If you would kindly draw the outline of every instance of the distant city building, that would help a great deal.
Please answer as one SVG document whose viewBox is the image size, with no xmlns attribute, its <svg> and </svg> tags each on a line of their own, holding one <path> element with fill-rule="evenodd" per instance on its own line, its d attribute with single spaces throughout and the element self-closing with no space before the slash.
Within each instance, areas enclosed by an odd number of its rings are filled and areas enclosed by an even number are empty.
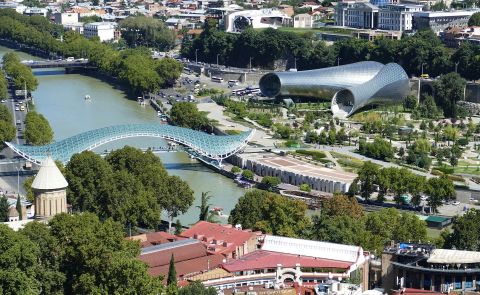
<svg viewBox="0 0 480 295">
<path fill-rule="evenodd" d="M 355 28 L 368 29 L 372 29 L 377 28 L 378 22 L 378 16 L 379 8 L 371 3 L 367 2 L 344 1 L 342 2 L 338 2 L 335 11 L 335 25 L 339 26 L 343 26 Z"/>
<path fill-rule="evenodd" d="M 55 23 L 64 25 L 65 24 L 79 23 L 79 14 L 77 13 L 55 13 L 54 15 L 55 19 Z"/>
<path fill-rule="evenodd" d="M 443 31 L 449 27 L 458 27 L 462 28 L 468 26 L 468 21 L 473 13 L 477 12 L 479 10 L 460 10 L 462 11 L 440 12 L 416 12 L 413 16 L 414 30 L 431 29 L 438 34 Z"/>
<path fill-rule="evenodd" d="M 383 286 L 386 292 L 393 290 L 404 288 L 413 288 L 448 293 L 452 291 L 470 291 L 475 290 L 476 286 L 480 280 L 480 252 L 442 249 L 436 249 L 431 245 L 427 245 L 403 243 L 386 247 L 382 255 L 382 274 L 381 274 Z"/>
<path fill-rule="evenodd" d="M 313 19 L 312 15 L 306 13 L 304 14 L 299 14 L 294 16 L 294 27 L 297 28 L 312 28 L 313 26 Z"/>
<path fill-rule="evenodd" d="M 384 7 L 391 4 L 397 4 L 400 2 L 397 0 L 370 0 L 370 3 L 378 7 Z"/>
<path fill-rule="evenodd" d="M 14 2 L 0 2 L 0 9 L 12 9 L 16 11 L 17 13 L 21 14 L 25 13 L 23 12 L 28 8 L 25 5 Z"/>
<path fill-rule="evenodd" d="M 225 30 L 228 32 L 241 32 L 249 27 L 256 28 L 276 28 L 284 26 L 290 26 L 291 22 L 291 18 L 287 15 L 279 10 L 271 9 L 264 9 L 260 10 L 248 10 L 235 12 L 230 14 L 225 17 Z"/>
<path fill-rule="evenodd" d="M 48 219 L 59 213 L 66 213 L 67 211 L 66 190 L 69 185 L 51 157 L 47 157 L 41 164 L 38 172 L 33 181 L 31 187 L 35 196 L 35 217 L 38 219 Z"/>
<path fill-rule="evenodd" d="M 36 15 L 38 15 L 46 17 L 48 12 L 49 11 L 45 8 L 40 8 L 33 7 L 29 8 L 26 8 L 23 13 L 23 14 L 31 16 Z"/>
<path fill-rule="evenodd" d="M 85 24 L 84 27 L 84 36 L 90 39 L 90 38 L 99 37 L 100 41 L 104 42 L 105 41 L 110 41 L 115 39 L 115 33 L 117 24 L 113 22 L 92 22 L 94 23 Z"/>
<path fill-rule="evenodd" d="M 68 30 L 72 30 L 80 34 L 83 34 L 84 32 L 84 23 L 80 22 L 76 22 L 78 23 L 72 23 L 64 24 L 63 27 Z"/>
<path fill-rule="evenodd" d="M 462 43 L 467 42 L 474 44 L 480 45 L 480 27 L 470 27 L 464 28 L 454 27 L 452 28 L 447 28 L 444 32 L 440 34 L 443 41 L 448 47 L 456 48 L 459 47 Z"/>
<path fill-rule="evenodd" d="M 398 5 L 387 5 L 383 8 L 379 10 L 378 19 L 378 29 L 397 31 L 411 31 L 413 28 L 413 14 L 417 12 L 421 12 L 423 7 L 422 5 L 404 4 Z"/>
</svg>

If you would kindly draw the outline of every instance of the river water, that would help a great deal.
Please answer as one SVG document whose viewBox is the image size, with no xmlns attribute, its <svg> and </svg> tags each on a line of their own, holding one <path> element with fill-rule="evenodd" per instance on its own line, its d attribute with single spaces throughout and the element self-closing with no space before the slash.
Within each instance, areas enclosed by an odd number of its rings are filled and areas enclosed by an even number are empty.
<svg viewBox="0 0 480 295">
<path fill-rule="evenodd" d="M 155 112 L 150 106 L 142 107 L 136 102 L 128 99 L 122 91 L 98 79 L 78 74 L 67 74 L 62 69 L 34 70 L 39 82 L 38 88 L 33 94 L 36 110 L 47 118 L 54 131 L 54 140 L 60 140 L 78 133 L 98 128 L 120 124 L 149 123 L 160 122 Z M 170 174 L 177 175 L 186 181 L 194 191 L 196 199 L 188 212 L 178 218 L 184 226 L 198 221 L 199 209 L 195 207 L 200 204 L 200 193 L 208 190 L 213 197 L 209 200 L 212 206 L 223 207 L 225 215 L 229 213 L 245 190 L 237 186 L 232 180 L 214 172 L 195 160 L 190 159 L 186 153 L 162 153 L 158 154 Z M 165 142 L 161 139 L 145 138 L 131 138 L 112 143 L 99 147 L 100 152 L 106 149 L 116 148 L 128 145 L 142 148 L 151 147 L 165 146 Z M 25 53 L 19 52 L 21 59 L 33 60 L 37 59 Z M 13 49 L 0 46 L 0 57 Z M 87 102 L 83 99 L 87 94 L 91 96 L 91 102 Z M 219 221 L 226 222 L 225 218 Z"/>
</svg>

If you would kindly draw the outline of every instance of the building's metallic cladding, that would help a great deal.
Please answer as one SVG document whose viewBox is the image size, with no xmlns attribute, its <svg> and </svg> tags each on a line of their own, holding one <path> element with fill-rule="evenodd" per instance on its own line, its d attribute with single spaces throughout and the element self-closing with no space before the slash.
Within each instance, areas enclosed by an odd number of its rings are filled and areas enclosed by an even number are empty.
<svg viewBox="0 0 480 295">
<path fill-rule="evenodd" d="M 263 94 L 271 97 L 279 95 L 284 96 L 305 96 L 332 99 L 332 111 L 335 116 L 343 117 L 348 116 L 367 104 L 400 101 L 407 95 L 409 88 L 409 82 L 408 77 L 402 67 L 397 64 L 392 63 L 385 65 L 377 62 L 367 61 L 337 67 L 297 72 L 282 72 L 266 74 L 260 79 L 260 87 Z"/>
</svg>

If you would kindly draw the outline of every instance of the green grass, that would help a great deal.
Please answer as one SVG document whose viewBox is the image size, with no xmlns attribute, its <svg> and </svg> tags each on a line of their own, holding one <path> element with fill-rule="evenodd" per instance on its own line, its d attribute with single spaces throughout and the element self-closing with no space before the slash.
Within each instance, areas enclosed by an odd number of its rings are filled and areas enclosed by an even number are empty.
<svg viewBox="0 0 480 295">
<path fill-rule="evenodd" d="M 355 172 L 362 167 L 364 162 L 361 160 L 357 158 L 347 155 L 335 152 L 330 152 L 330 153 L 333 157 L 337 159 L 337 161 L 340 165 L 344 169 L 349 172 Z"/>
<path fill-rule="evenodd" d="M 478 166 L 472 166 L 474 165 L 468 167 L 464 166 L 458 166 L 454 168 L 454 173 L 457 174 L 467 174 L 476 175 L 480 175 L 480 167 Z"/>
</svg>

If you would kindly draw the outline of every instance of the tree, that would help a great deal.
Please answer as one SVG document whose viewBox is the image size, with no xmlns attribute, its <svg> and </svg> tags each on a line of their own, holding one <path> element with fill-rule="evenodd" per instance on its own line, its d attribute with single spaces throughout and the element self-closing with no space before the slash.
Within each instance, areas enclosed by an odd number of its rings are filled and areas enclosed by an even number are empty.
<svg viewBox="0 0 480 295">
<path fill-rule="evenodd" d="M 0 198 L 0 222 L 4 222 L 7 221 L 8 213 L 9 206 L 7 198 L 3 195 L 1 195 Z"/>
<path fill-rule="evenodd" d="M 361 218 L 364 214 L 362 206 L 358 204 L 356 198 L 343 195 L 335 195 L 329 199 L 325 199 L 322 203 L 322 208 L 321 213 L 331 217 L 336 216 L 349 216 L 355 219 Z"/>
<path fill-rule="evenodd" d="M 266 186 L 267 189 L 270 190 L 274 187 L 278 186 L 281 182 L 280 178 L 275 176 L 266 176 L 262 179 L 261 183 Z"/>
<path fill-rule="evenodd" d="M 368 157 L 385 161 L 392 158 L 394 154 L 393 148 L 391 144 L 387 141 L 380 138 L 381 137 L 376 137 L 372 143 L 368 143 L 363 140 L 359 141 L 359 153 Z"/>
<path fill-rule="evenodd" d="M 379 170 L 378 166 L 369 161 L 363 163 L 363 165 L 360 169 L 358 173 L 358 180 L 361 184 L 361 188 L 360 190 L 362 198 L 368 201 L 375 189 L 374 186 L 377 181 L 378 174 Z"/>
<path fill-rule="evenodd" d="M 25 119 L 25 130 L 24 135 L 26 140 L 28 144 L 35 145 L 45 145 L 50 143 L 53 139 L 53 131 L 47 119 L 41 114 L 39 114 L 34 111 L 27 112 Z"/>
<path fill-rule="evenodd" d="M 140 46 L 153 47 L 163 51 L 170 49 L 174 46 L 175 34 L 166 27 L 164 22 L 160 21 L 160 20 L 143 16 L 131 16 L 119 22 L 119 26 L 122 31 L 122 38 L 124 38 L 129 46 Z"/>
<path fill-rule="evenodd" d="M 182 233 L 183 229 L 183 227 L 179 219 L 177 219 L 175 225 L 175 230 L 174 234 L 176 235 L 180 235 Z"/>
<path fill-rule="evenodd" d="M 19 196 L 18 194 L 16 204 L 16 209 L 19 215 L 19 220 L 23 220 L 23 215 L 22 206 L 20 198 L 20 194 Z"/>
<path fill-rule="evenodd" d="M 180 76 L 183 70 L 183 65 L 179 62 L 174 59 L 170 58 L 163 58 L 158 61 L 157 62 L 156 67 L 156 71 L 165 85 L 169 85 L 170 86 L 174 84 L 175 82 Z"/>
<path fill-rule="evenodd" d="M 243 196 L 239 200 L 229 217 L 229 223 L 234 225 L 241 224 L 243 228 L 249 228 L 255 230 L 260 230 L 266 233 L 291 237 L 298 237 L 302 236 L 310 225 L 310 221 L 306 214 L 306 207 L 305 203 L 299 200 L 293 200 L 275 193 L 255 189 L 248 192 Z"/>
<path fill-rule="evenodd" d="M 4 104 L 0 104 L 0 148 L 2 148 L 5 142 L 11 141 L 15 138 L 16 130 L 13 121 L 12 115 L 8 109 Z M 1 80 L 0 83 L 1 85 Z M 0 95 L 1 97 L 1 92 Z"/>
<path fill-rule="evenodd" d="M 474 26 L 480 26 L 480 14 L 479 12 L 475 12 L 477 13 L 472 14 L 468 22 L 468 25 L 469 27 Z"/>
<path fill-rule="evenodd" d="M 242 174 L 242 177 L 249 180 L 253 180 L 254 179 L 254 175 L 255 175 L 253 171 L 246 169 L 244 171 L 243 169 L 241 176 Z"/>
<path fill-rule="evenodd" d="M 461 216 L 457 216 L 453 219 L 452 230 L 451 234 L 447 235 L 445 243 L 447 247 L 454 247 L 459 250 L 478 251 L 480 250 L 480 211 L 476 209 L 469 209 L 465 214 Z"/>
<path fill-rule="evenodd" d="M 447 201 L 455 199 L 456 195 L 455 189 L 453 183 L 446 175 L 442 175 L 441 177 L 437 178 L 435 177 L 428 179 L 426 187 L 426 192 L 429 196 L 428 200 L 428 204 L 431 208 L 433 212 L 438 212 L 437 209 L 441 205 L 443 200 Z"/>
<path fill-rule="evenodd" d="M 185 213 L 189 209 L 193 202 L 194 198 L 193 192 L 187 183 L 177 176 L 168 176 L 166 180 L 164 193 L 159 196 L 159 200 L 160 205 L 163 209 L 167 211 L 169 219 L 169 231 L 171 230 L 171 226 L 173 218 L 177 217 L 180 213 Z"/>
<path fill-rule="evenodd" d="M 207 221 L 209 218 L 209 213 L 210 213 L 209 209 L 211 204 L 210 205 L 209 201 L 212 197 L 211 194 L 210 196 L 208 191 L 206 192 L 202 192 L 201 195 L 201 205 L 196 207 L 200 209 L 199 220 L 200 221 Z"/>
<path fill-rule="evenodd" d="M 235 174 L 237 174 L 241 172 L 242 172 L 241 168 L 237 166 L 233 166 L 231 169 L 231 172 Z"/>
<path fill-rule="evenodd" d="M 217 291 L 212 287 L 205 287 L 201 282 L 197 281 L 192 281 L 194 282 L 191 282 L 186 286 L 179 289 L 179 295 L 216 295 Z"/>
<path fill-rule="evenodd" d="M 405 99 L 404 104 L 405 108 L 408 109 L 413 110 L 417 107 L 418 103 L 417 97 L 416 97 L 412 95 L 408 95 Z"/>
<path fill-rule="evenodd" d="M 464 90 L 466 86 L 466 81 L 457 73 L 453 72 L 441 76 L 434 84 L 435 99 L 438 105 L 443 109 L 445 116 L 457 118 L 457 107 L 456 102 L 460 101 L 464 99 Z"/>
<path fill-rule="evenodd" d="M 170 117 L 172 121 L 178 126 L 198 130 L 206 128 L 209 124 L 205 114 L 198 111 L 196 104 L 188 102 L 180 102 L 174 104 L 170 112 Z"/>
<path fill-rule="evenodd" d="M 171 286 L 172 285 L 176 286 L 177 284 L 177 276 L 175 266 L 174 258 L 174 254 L 172 252 L 171 257 L 169 264 L 169 268 L 167 280 L 167 286 Z"/>
</svg>

